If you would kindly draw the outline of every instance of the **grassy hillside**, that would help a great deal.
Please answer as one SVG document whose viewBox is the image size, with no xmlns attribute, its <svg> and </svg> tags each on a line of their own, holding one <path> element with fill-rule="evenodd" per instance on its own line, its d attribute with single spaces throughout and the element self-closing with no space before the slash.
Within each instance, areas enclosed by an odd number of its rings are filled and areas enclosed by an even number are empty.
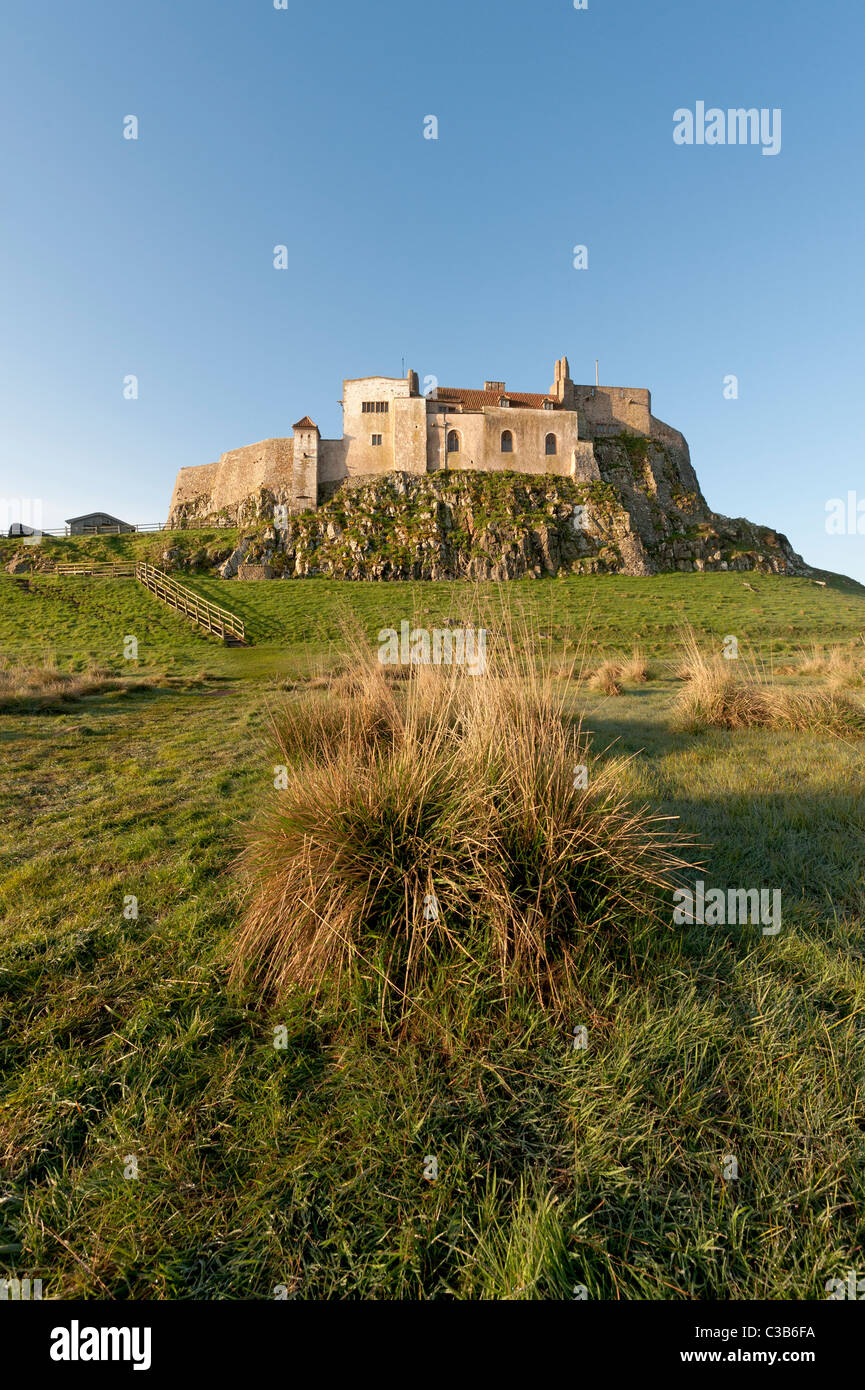
<svg viewBox="0 0 865 1390">
<path fill-rule="evenodd" d="M 77 563 L 88 561 L 146 560 L 159 565 L 165 549 L 176 549 L 180 561 L 193 561 L 205 565 L 230 552 L 238 543 L 238 531 L 234 528 L 209 528 L 177 531 L 142 532 L 117 535 L 53 537 L 45 535 L 38 548 L 38 554 L 53 563 Z M 20 539 L 0 537 L 0 566 L 4 566 L 14 556 L 29 553 Z"/>
<path fill-rule="evenodd" d="M 469 617 L 480 599 L 494 611 L 503 603 L 521 612 L 554 640 L 573 638 L 589 623 L 592 642 L 626 649 L 639 639 L 658 650 L 675 647 L 680 626 L 686 622 L 708 635 L 736 632 L 766 653 L 790 651 L 802 641 L 852 640 L 865 630 L 865 589 L 848 581 L 823 590 L 807 580 L 748 574 L 746 588 L 739 574 L 664 574 L 650 578 L 607 576 L 517 581 L 507 585 L 444 583 L 358 584 L 327 580 L 227 584 L 197 575 L 189 584 L 211 600 L 228 605 L 248 622 L 257 640 L 265 643 L 326 642 L 338 638 L 340 613 L 345 608 L 357 616 L 370 639 L 384 626 L 395 626 L 415 612 L 431 627 L 450 617 Z"/>
<path fill-rule="evenodd" d="M 674 574 L 645 578 L 607 576 L 518 581 L 504 586 L 451 583 L 362 584 L 324 579 L 259 582 L 224 581 L 204 575 L 178 576 L 190 588 L 242 617 L 255 646 L 253 654 L 228 651 L 159 603 L 131 579 L 64 578 L 35 574 L 26 589 L 0 572 L 0 653 L 37 659 L 52 652 L 61 664 L 79 667 L 94 658 L 122 668 L 123 639 L 128 633 L 138 637 L 140 662 L 150 667 L 205 668 L 236 674 L 293 669 L 327 653 L 339 640 L 346 613 L 354 616 L 372 641 L 381 628 L 398 625 L 416 613 L 425 626 L 476 616 L 479 602 L 492 615 L 504 604 L 527 615 L 550 641 L 575 640 L 586 626 L 591 629 L 590 642 L 602 649 L 628 649 L 638 640 L 658 653 L 672 651 L 683 622 L 717 640 L 731 632 L 767 656 L 781 656 L 810 643 L 853 642 L 865 631 L 865 588 L 840 578 L 821 588 L 808 580 L 755 574 Z"/>
</svg>

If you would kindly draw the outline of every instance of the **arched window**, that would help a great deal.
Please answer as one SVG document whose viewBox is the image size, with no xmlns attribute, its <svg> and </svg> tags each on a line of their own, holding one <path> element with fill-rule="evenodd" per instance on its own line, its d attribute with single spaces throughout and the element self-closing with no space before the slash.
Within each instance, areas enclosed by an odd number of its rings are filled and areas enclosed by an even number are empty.
<svg viewBox="0 0 865 1390">
<path fill-rule="evenodd" d="M 557 441 L 555 433 L 548 433 L 545 438 L 545 455 L 557 455 Z"/>
<path fill-rule="evenodd" d="M 513 452 L 513 441 L 512 432 L 509 430 L 503 430 L 501 436 L 501 452 Z"/>
<path fill-rule="evenodd" d="M 460 438 L 457 430 L 449 430 L 447 437 L 447 453 L 456 453 L 460 452 Z"/>
</svg>

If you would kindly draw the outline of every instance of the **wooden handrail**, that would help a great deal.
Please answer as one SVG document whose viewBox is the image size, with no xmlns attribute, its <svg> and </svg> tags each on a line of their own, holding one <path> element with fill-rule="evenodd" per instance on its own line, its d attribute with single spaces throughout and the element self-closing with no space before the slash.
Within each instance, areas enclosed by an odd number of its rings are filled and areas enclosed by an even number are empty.
<svg viewBox="0 0 865 1390">
<path fill-rule="evenodd" d="M 223 615 L 234 622 L 242 624 L 242 620 L 230 611 L 203 598 L 162 571 L 146 562 L 139 562 L 135 569 L 141 569 L 158 578 L 166 587 L 193 599 L 197 603 Z"/>
<path fill-rule="evenodd" d="M 201 597 L 193 591 L 175 581 L 162 571 L 146 562 L 139 562 L 135 569 L 135 578 L 169 606 L 189 617 L 204 629 L 217 635 L 233 637 L 246 644 L 245 623 L 233 613 Z"/>
<path fill-rule="evenodd" d="M 203 629 L 224 638 L 230 636 L 247 645 L 244 622 L 233 613 L 203 598 L 156 567 L 146 562 L 87 562 L 54 565 L 52 572 L 59 576 L 90 575 L 94 576 L 133 577 L 167 605 L 189 617 Z"/>
</svg>

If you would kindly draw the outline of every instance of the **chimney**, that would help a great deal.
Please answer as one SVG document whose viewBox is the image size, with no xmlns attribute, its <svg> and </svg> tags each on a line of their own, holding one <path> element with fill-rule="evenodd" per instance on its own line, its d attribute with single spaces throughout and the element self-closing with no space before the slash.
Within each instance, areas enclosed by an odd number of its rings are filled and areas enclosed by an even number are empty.
<svg viewBox="0 0 865 1390">
<path fill-rule="evenodd" d="M 506 394 L 504 381 L 485 380 L 484 385 L 484 390 L 497 392 L 500 394 Z"/>
<path fill-rule="evenodd" d="M 555 378 L 549 393 L 566 409 L 575 409 L 575 396 L 573 383 L 569 374 L 569 365 L 567 357 L 555 361 Z"/>
</svg>

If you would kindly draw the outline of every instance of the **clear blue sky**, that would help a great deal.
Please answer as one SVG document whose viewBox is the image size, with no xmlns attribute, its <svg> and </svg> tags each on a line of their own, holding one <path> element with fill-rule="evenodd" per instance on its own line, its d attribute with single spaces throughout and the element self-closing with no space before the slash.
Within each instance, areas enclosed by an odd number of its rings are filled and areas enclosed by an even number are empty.
<svg viewBox="0 0 865 1390">
<path fill-rule="evenodd" d="M 650 386 L 655 414 L 685 431 L 705 494 L 715 509 L 778 526 L 810 562 L 865 580 L 865 536 L 827 536 L 825 502 L 854 488 L 863 499 L 863 7 L 855 0 L 820 4 L 794 0 L 593 0 L 580 12 L 570 0 L 437 2 L 309 0 L 169 0 L 9 1 L 0 19 L 2 149 L 0 172 L 3 327 L 0 369 L 0 495 L 43 498 L 45 526 L 97 507 L 137 522 L 164 520 L 176 470 L 268 436 L 289 434 L 292 421 L 308 411 L 326 436 L 339 434 L 341 378 L 401 372 L 401 362 L 452 386 L 503 378 L 515 389 L 546 390 L 556 356 L 567 353 L 575 381 L 591 381 L 598 356 L 603 383 Z M 767 158 L 757 146 L 679 147 L 672 140 L 674 109 L 705 105 L 782 108 L 782 152 Z M 589 246 L 589 270 L 572 269 L 572 247 Z M 139 117 L 140 139 L 122 139 L 123 117 Z M 121 395 L 127 373 L 140 378 L 137 402 Z M 289 247 L 289 269 L 273 269 L 274 245 Z M 725 375 L 739 377 L 739 400 L 722 397 Z M 438 117 L 439 140 L 423 139 L 423 118 Z"/>
</svg>

